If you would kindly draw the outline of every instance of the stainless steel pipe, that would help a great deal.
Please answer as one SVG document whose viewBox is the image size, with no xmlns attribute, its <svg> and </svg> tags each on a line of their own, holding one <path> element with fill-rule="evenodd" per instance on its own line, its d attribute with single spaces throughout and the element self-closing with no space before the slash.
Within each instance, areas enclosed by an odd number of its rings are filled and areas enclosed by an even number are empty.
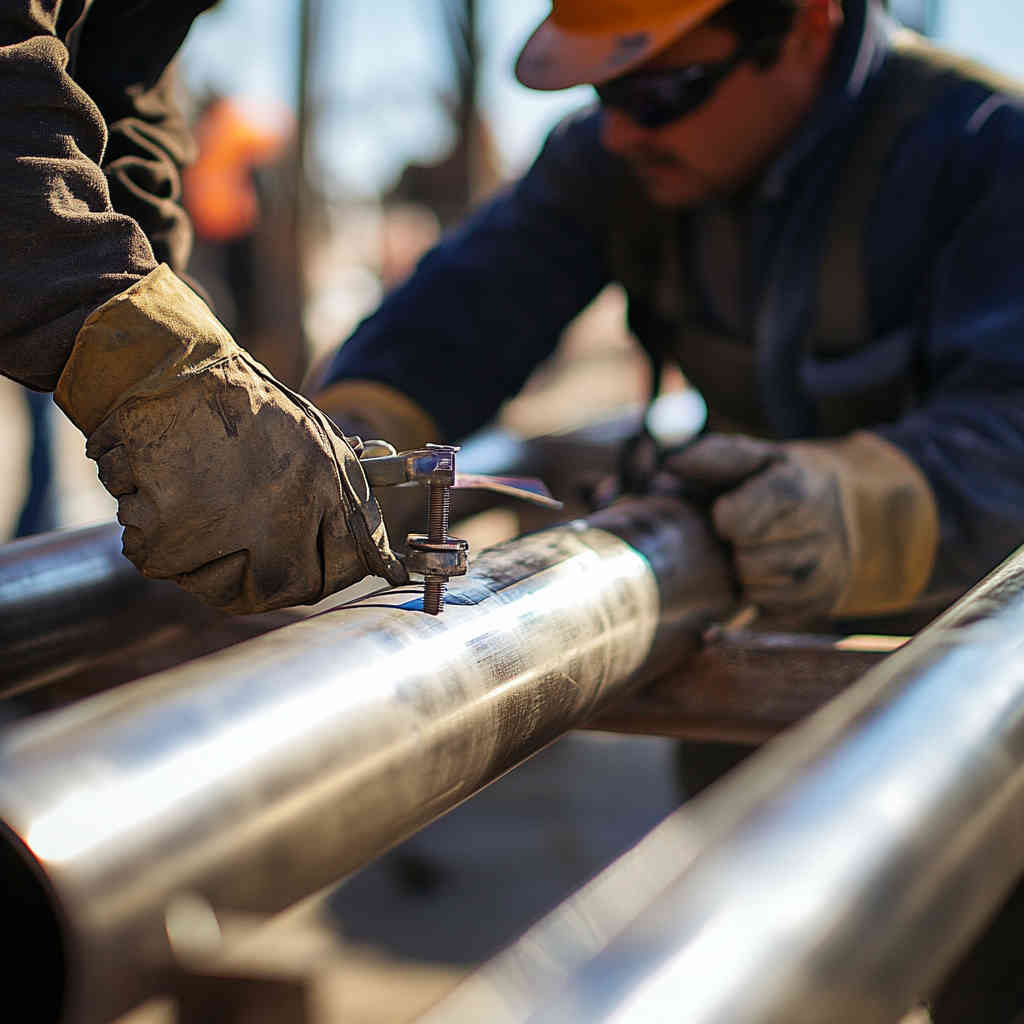
<svg viewBox="0 0 1024 1024">
<path fill-rule="evenodd" d="M 757 754 L 725 781 L 672 817 L 635 849 L 426 1016 L 430 1024 L 588 1021 L 637 1023 L 673 1020 L 699 1024 L 891 1024 L 937 987 L 1024 871 L 1024 550 L 947 614 L 806 723 Z"/>
<path fill-rule="evenodd" d="M 236 618 L 206 606 L 172 583 L 145 579 L 121 553 L 121 529 L 116 523 L 39 535 L 0 547 L 0 699 L 20 695 L 14 706 L 9 700 L 0 705 L 0 721 L 29 711 L 59 706 L 86 695 L 217 650 L 295 620 L 304 612 L 289 610 Z"/>
<path fill-rule="evenodd" d="M 112 615 L 138 604 L 146 592 L 157 586 L 146 581 L 121 554 L 120 528 L 115 523 L 73 531 L 63 531 L 20 540 L 0 547 L 0 645 L 4 663 L 0 668 L 0 686 L 12 687 L 20 678 L 52 662 L 55 648 L 68 657 L 88 652 L 102 643 L 101 627 Z"/>
<path fill-rule="evenodd" d="M 0 738 L 0 873 L 8 899 L 4 915 L 8 934 L 24 936 L 6 995 L 23 980 L 52 998 L 36 1020 L 97 1024 L 168 984 L 181 901 L 219 909 L 275 912 L 350 872 L 460 802 L 642 680 L 695 650 L 703 627 L 729 610 L 733 600 L 724 559 L 701 517 L 673 500 L 651 499 L 623 503 L 590 518 L 529 536 L 480 554 L 467 577 L 453 583 L 445 613 L 436 618 L 417 611 L 422 598 L 414 589 L 389 592 L 304 620 L 222 652 L 12 728 Z"/>
</svg>

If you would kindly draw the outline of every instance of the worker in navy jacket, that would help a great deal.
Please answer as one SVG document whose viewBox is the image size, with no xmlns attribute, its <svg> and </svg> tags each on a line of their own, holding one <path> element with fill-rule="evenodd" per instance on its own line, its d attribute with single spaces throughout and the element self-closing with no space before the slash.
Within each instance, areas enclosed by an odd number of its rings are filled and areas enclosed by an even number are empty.
<svg viewBox="0 0 1024 1024">
<path fill-rule="evenodd" d="M 527 43 L 516 68 L 521 82 L 544 90 L 591 82 L 599 102 L 555 128 L 531 169 L 425 257 L 417 270 L 342 346 L 332 364 L 323 404 L 342 420 L 381 421 L 406 440 L 457 439 L 487 422 L 553 348 L 564 326 L 610 281 L 626 286 L 630 327 L 658 365 L 673 360 L 709 400 L 711 433 L 665 463 L 681 480 L 712 495 L 712 521 L 732 550 L 746 596 L 770 611 L 801 617 L 858 618 L 946 604 L 1024 542 L 1024 116 L 1010 84 L 901 30 L 870 0 L 644 0 L 555 0 L 551 14 Z"/>
</svg>

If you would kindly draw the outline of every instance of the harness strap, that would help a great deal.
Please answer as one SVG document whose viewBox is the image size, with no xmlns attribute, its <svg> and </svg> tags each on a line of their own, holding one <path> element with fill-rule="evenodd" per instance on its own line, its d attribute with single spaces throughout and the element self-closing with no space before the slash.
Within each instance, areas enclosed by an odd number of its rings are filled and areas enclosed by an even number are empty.
<svg viewBox="0 0 1024 1024">
<path fill-rule="evenodd" d="M 863 112 L 861 129 L 856 135 L 835 193 L 820 274 L 815 326 L 809 338 L 809 350 L 826 358 L 854 351 L 874 335 L 868 287 L 866 234 L 873 205 L 889 161 L 905 131 L 930 108 L 944 90 L 964 78 L 974 79 L 999 92 L 1019 91 L 1019 87 L 1007 78 L 932 45 L 908 29 L 896 33 L 871 101 Z"/>
</svg>

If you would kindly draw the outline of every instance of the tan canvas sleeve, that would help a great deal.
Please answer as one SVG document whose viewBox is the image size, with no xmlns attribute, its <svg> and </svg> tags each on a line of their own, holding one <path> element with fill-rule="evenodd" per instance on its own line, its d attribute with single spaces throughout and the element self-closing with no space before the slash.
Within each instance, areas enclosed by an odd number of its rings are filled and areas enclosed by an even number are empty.
<svg viewBox="0 0 1024 1024">
<path fill-rule="evenodd" d="M 80 330 L 54 393 L 57 404 L 83 432 L 89 436 L 114 408 L 131 398 L 149 397 L 164 391 L 176 381 L 206 369 L 219 360 L 239 354 L 241 350 L 198 295 L 173 273 L 164 263 L 148 275 L 92 311 Z"/>
<path fill-rule="evenodd" d="M 427 443 L 438 443 L 442 441 L 440 429 L 433 417 L 416 402 L 389 385 L 375 381 L 354 379 L 335 382 L 313 397 L 316 405 L 335 421 L 343 431 L 361 436 L 363 440 L 380 439 L 388 441 L 401 451 L 420 447 Z"/>
</svg>

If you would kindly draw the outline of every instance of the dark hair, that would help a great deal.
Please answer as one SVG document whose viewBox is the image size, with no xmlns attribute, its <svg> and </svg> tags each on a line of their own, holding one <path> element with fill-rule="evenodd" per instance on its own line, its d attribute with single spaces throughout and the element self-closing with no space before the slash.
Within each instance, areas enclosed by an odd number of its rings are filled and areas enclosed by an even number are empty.
<svg viewBox="0 0 1024 1024">
<path fill-rule="evenodd" d="M 733 0 L 709 18 L 708 23 L 735 33 L 745 43 L 763 43 L 763 48 L 759 48 L 755 59 L 760 66 L 769 67 L 778 60 L 783 38 L 791 31 L 800 0 Z"/>
</svg>

